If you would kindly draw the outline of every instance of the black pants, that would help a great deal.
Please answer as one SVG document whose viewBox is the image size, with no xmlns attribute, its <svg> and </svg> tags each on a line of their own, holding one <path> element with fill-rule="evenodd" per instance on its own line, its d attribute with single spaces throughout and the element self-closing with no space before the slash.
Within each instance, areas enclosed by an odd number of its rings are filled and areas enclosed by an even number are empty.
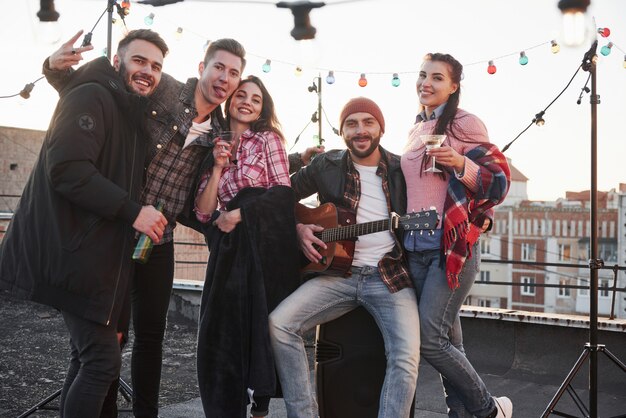
<svg viewBox="0 0 626 418">
<path fill-rule="evenodd" d="M 79 317 L 62 310 L 63 318 L 70 334 L 70 341 L 71 353 L 70 364 L 61 395 L 60 406 L 61 417 L 70 418 L 99 417 L 104 401 L 111 386 L 118 378 L 121 366 L 121 352 L 117 337 L 116 324 L 105 326 Z"/>
<path fill-rule="evenodd" d="M 174 250 L 173 241 L 162 245 L 155 245 L 148 261 L 145 265 L 137 263 L 131 287 L 132 316 L 134 332 L 134 341 L 132 350 L 131 371 L 133 395 L 133 412 L 136 417 L 156 418 L 158 414 L 158 401 L 161 375 L 162 357 L 162 347 L 166 325 L 166 320 L 174 274 Z"/>
</svg>

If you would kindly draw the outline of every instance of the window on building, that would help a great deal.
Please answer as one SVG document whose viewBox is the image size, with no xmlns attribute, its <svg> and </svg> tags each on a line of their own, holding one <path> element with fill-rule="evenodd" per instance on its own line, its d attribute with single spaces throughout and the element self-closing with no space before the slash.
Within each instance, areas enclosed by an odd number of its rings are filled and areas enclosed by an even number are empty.
<svg viewBox="0 0 626 418">
<path fill-rule="evenodd" d="M 531 277 L 523 276 L 521 278 L 522 287 L 521 285 L 521 294 L 527 296 L 535 296 L 536 293 L 535 288 L 535 278 Z"/>
<path fill-rule="evenodd" d="M 479 302 L 479 306 L 482 307 L 491 307 L 491 300 L 480 299 Z"/>
<path fill-rule="evenodd" d="M 606 243 L 600 243 L 598 250 L 598 256 L 606 262 L 617 262 L 617 242 L 608 242 Z"/>
<path fill-rule="evenodd" d="M 480 244 L 481 254 L 490 254 L 491 250 L 490 249 L 490 238 L 484 236 L 480 238 Z"/>
<path fill-rule="evenodd" d="M 559 256 L 559 261 L 568 261 L 570 260 L 571 250 L 571 246 L 567 244 L 559 244 L 559 253 L 558 258 Z"/>
<path fill-rule="evenodd" d="M 568 280 L 563 278 L 559 280 L 559 283 L 558 296 L 564 298 L 570 297 L 571 293 L 571 289 L 563 287 L 568 285 Z"/>
<path fill-rule="evenodd" d="M 491 281 L 490 280 L 490 271 L 480 271 L 480 281 L 487 282 Z"/>
<path fill-rule="evenodd" d="M 522 261 L 536 261 L 536 244 L 532 243 L 522 243 L 521 248 L 521 257 Z"/>
<path fill-rule="evenodd" d="M 584 286 L 584 288 L 580 289 L 578 289 L 578 294 L 581 296 L 588 296 L 589 294 L 589 279 L 585 279 L 580 279 L 578 285 L 580 286 Z"/>
<path fill-rule="evenodd" d="M 600 279 L 598 283 L 599 287 L 599 297 L 606 298 L 610 297 L 609 296 L 609 280 L 607 279 Z"/>
</svg>

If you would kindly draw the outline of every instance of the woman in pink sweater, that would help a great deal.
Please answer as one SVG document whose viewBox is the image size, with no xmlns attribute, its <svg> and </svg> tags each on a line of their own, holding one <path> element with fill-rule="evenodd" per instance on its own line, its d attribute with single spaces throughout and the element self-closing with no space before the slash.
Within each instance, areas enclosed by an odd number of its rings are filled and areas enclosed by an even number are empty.
<svg viewBox="0 0 626 418">
<path fill-rule="evenodd" d="M 421 354 L 442 375 L 449 417 L 512 417 L 512 402 L 506 397 L 496 398 L 491 396 L 484 383 L 465 356 L 459 317 L 459 311 L 473 284 L 480 265 L 480 252 L 478 246 L 478 236 L 490 223 L 488 210 L 505 198 L 509 185 L 509 171 L 506 160 L 497 148 L 490 143 L 485 125 L 478 117 L 458 108 L 460 96 L 460 83 L 463 66 L 449 54 L 434 53 L 426 55 L 417 82 L 417 91 L 420 103 L 420 112 L 411 131 L 401 163 L 407 186 L 408 213 L 434 206 L 443 219 L 433 234 L 406 233 L 404 243 L 408 258 L 410 271 L 417 293 L 420 314 Z M 440 147 L 427 151 L 420 137 L 425 134 L 442 134 L 447 136 Z M 441 172 L 424 171 L 433 165 L 433 157 Z"/>
</svg>

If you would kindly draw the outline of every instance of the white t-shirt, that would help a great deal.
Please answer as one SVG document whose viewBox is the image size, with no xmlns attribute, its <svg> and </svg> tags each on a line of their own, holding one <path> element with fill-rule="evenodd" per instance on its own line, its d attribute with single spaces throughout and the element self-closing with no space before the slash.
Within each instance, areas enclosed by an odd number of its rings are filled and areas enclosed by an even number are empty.
<svg viewBox="0 0 626 418">
<path fill-rule="evenodd" d="M 382 186 L 382 179 L 376 175 L 377 166 L 366 166 L 354 164 L 360 176 L 361 190 L 361 194 L 357 210 L 356 223 L 363 223 L 373 221 L 377 221 L 389 218 L 387 203 Z M 391 232 L 387 230 L 376 233 L 359 236 L 355 245 L 355 251 L 352 265 L 357 267 L 368 266 L 377 266 L 379 261 L 383 255 L 391 251 L 395 243 L 394 238 Z"/>
<path fill-rule="evenodd" d="M 198 137 L 202 134 L 209 132 L 211 128 L 211 117 L 205 121 L 201 123 L 192 122 L 192 126 L 190 128 L 184 144 L 183 149 L 189 145 Z"/>
</svg>

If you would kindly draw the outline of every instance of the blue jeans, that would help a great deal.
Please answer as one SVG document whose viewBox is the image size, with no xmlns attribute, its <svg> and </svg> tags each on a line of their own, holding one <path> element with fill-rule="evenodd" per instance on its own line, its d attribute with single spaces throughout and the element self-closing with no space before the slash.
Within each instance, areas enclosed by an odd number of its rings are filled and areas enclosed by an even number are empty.
<svg viewBox="0 0 626 418">
<path fill-rule="evenodd" d="M 462 304 L 470 291 L 480 267 L 480 250 L 477 242 L 472 249 L 472 258 L 467 259 L 460 275 L 460 287 L 452 290 L 448 285 L 445 273 L 445 265 L 440 266 L 441 250 L 434 250 L 407 252 L 410 272 L 416 289 L 419 310 L 421 339 L 421 355 L 441 374 L 445 392 L 449 418 L 487 417 L 493 410 L 495 405 L 484 383 L 465 355 L 459 312 Z"/>
<path fill-rule="evenodd" d="M 329 276 L 320 276 L 307 281 L 277 307 L 270 315 L 270 331 L 272 346 L 289 418 L 317 418 L 317 407 L 309 377 L 309 368 L 302 335 L 307 331 L 318 325 L 335 319 L 361 305 L 372 315 L 382 333 L 387 359 L 385 378 L 380 397 L 379 418 L 395 418 L 408 417 L 415 392 L 419 361 L 419 321 L 414 289 L 408 288 L 392 294 L 382 280 L 376 267 L 352 268 L 352 275 L 346 278 Z"/>
</svg>

